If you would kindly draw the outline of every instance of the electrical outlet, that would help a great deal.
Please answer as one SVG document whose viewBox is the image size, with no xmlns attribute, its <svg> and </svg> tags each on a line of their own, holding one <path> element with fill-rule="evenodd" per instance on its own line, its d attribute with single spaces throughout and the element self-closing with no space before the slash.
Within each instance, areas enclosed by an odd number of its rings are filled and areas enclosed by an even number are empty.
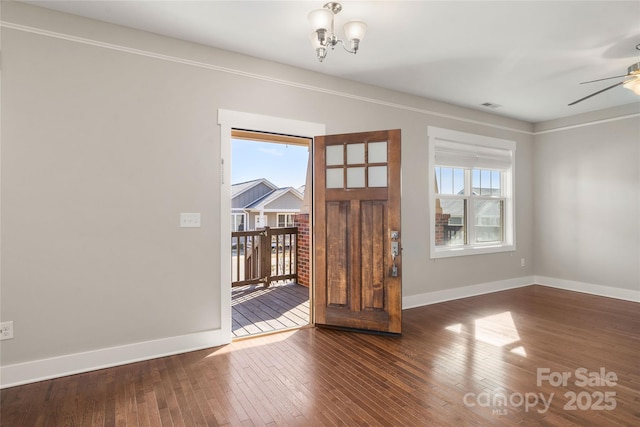
<svg viewBox="0 0 640 427">
<path fill-rule="evenodd" d="M 526 263 L 525 258 L 521 258 L 521 267 L 525 267 L 526 265 Z"/>
<path fill-rule="evenodd" d="M 0 340 L 4 340 L 13 339 L 14 337 L 13 325 L 13 321 L 7 321 L 9 322 L 4 322 L 0 323 Z"/>
</svg>

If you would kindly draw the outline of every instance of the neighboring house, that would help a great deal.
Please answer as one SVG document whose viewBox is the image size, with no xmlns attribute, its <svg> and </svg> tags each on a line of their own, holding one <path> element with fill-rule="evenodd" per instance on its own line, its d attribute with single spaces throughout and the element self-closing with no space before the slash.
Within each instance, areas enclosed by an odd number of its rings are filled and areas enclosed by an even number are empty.
<svg viewBox="0 0 640 427">
<path fill-rule="evenodd" d="M 465 244 L 465 231 L 464 231 L 466 211 L 465 204 L 462 199 L 454 199 L 442 198 L 437 201 L 436 208 L 441 218 L 438 225 L 442 226 L 442 234 L 436 245 L 460 245 Z M 477 242 L 493 242 L 502 238 L 503 229 L 502 206 L 497 198 L 492 201 L 483 201 L 475 208 L 475 216 L 476 238 Z M 501 193 L 499 189 L 481 189 L 474 186 L 472 190 L 473 195 L 491 196 L 496 198 L 500 197 Z M 463 195 L 465 190 L 462 190 L 458 195 Z"/>
<path fill-rule="evenodd" d="M 288 227 L 293 226 L 293 216 L 300 212 L 303 201 L 303 193 L 292 187 L 278 188 L 266 179 L 262 178 L 232 185 L 232 199 L 231 203 L 232 227 L 233 231 L 243 231 L 259 229 L 266 226 L 275 227 Z"/>
</svg>

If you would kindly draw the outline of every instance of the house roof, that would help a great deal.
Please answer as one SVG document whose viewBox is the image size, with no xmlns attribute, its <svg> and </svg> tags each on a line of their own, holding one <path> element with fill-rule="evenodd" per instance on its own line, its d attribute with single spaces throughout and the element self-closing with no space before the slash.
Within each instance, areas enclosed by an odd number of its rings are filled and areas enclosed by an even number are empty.
<svg viewBox="0 0 640 427">
<path fill-rule="evenodd" d="M 232 194 L 232 198 L 237 196 L 250 189 L 262 183 L 263 183 L 274 190 L 276 190 L 278 187 L 266 179 L 265 178 L 257 179 L 240 183 L 232 184 L 231 188 Z"/>
<path fill-rule="evenodd" d="M 440 198 L 440 203 L 443 213 L 453 216 L 464 216 L 464 205 L 461 201 L 461 199 Z M 500 217 L 500 212 L 495 204 L 487 203 L 481 205 L 480 209 L 476 211 L 476 216 L 493 217 Z M 496 197 L 500 196 L 500 189 L 492 189 L 490 196 Z M 481 195 L 481 189 L 474 186 L 472 190 L 474 195 Z M 457 194 L 464 194 L 462 192 Z"/>
<path fill-rule="evenodd" d="M 299 191 L 292 187 L 286 187 L 277 189 L 246 206 L 245 209 L 252 210 L 265 210 L 267 206 L 287 194 L 291 194 L 303 201 L 303 195 Z"/>
</svg>

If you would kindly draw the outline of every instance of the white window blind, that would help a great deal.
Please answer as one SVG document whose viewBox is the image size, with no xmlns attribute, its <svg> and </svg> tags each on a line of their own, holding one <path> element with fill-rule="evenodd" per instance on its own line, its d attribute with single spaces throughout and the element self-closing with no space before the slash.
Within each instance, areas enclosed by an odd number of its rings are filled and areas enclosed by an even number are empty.
<svg viewBox="0 0 640 427">
<path fill-rule="evenodd" d="M 511 169 L 512 163 L 512 150 L 508 149 L 497 148 L 450 141 L 440 139 L 436 139 L 434 148 L 435 164 L 444 166 L 477 169 L 488 169 L 505 171 Z"/>
</svg>

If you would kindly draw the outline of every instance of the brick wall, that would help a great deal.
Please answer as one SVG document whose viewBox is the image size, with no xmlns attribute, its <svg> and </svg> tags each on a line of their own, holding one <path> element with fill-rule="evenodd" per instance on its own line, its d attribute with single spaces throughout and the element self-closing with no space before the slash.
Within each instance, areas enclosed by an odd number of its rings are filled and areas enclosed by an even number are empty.
<svg viewBox="0 0 640 427">
<path fill-rule="evenodd" d="M 294 226 L 298 227 L 297 248 L 297 262 L 298 284 L 309 287 L 310 283 L 311 266 L 310 249 L 310 240 L 309 235 L 310 231 L 309 214 L 299 214 L 294 216 Z"/>
<path fill-rule="evenodd" d="M 435 224 L 435 245 L 437 246 L 445 244 L 445 226 L 448 225 L 450 214 L 436 213 Z"/>
</svg>

